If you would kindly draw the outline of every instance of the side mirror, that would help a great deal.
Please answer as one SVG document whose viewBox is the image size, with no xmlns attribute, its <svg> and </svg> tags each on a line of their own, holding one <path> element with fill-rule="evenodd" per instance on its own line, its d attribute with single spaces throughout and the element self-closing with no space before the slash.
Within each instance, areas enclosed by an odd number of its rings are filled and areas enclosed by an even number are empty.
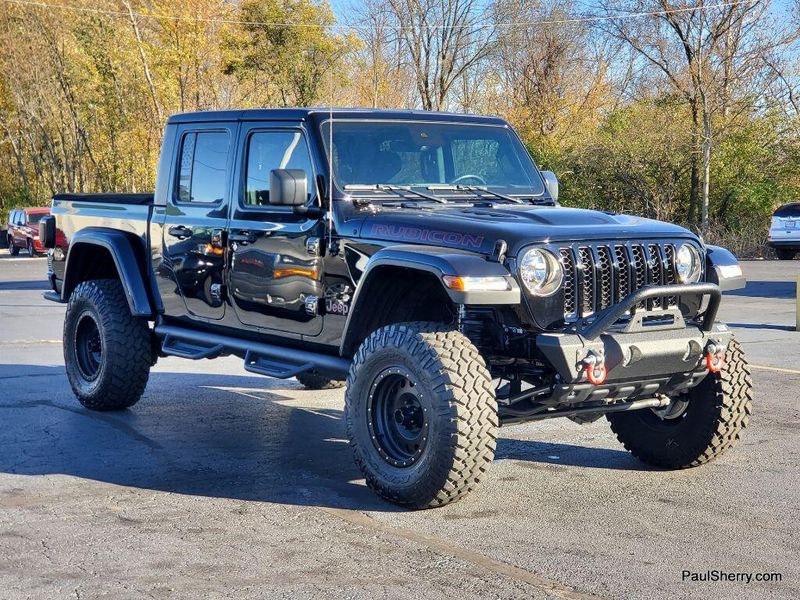
<svg viewBox="0 0 800 600">
<path fill-rule="evenodd" d="M 269 205 L 296 206 L 304 205 L 308 202 L 307 179 L 306 172 L 301 169 L 273 169 L 270 173 L 270 184 Z"/>
<path fill-rule="evenodd" d="M 548 191 L 554 202 L 558 203 L 559 189 L 559 183 L 557 178 L 555 174 L 551 171 L 541 171 L 541 174 L 544 180 L 545 185 Z"/>
<path fill-rule="evenodd" d="M 47 248 L 54 248 L 56 244 L 56 221 L 54 216 L 49 215 L 42 218 L 39 223 L 39 237 L 42 245 Z"/>
</svg>

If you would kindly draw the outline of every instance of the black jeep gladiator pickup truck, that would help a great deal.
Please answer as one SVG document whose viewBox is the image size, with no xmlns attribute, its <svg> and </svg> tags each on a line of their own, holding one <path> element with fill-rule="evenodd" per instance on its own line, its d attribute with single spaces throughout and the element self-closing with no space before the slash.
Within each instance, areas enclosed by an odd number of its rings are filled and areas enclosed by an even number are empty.
<svg viewBox="0 0 800 600">
<path fill-rule="evenodd" d="M 637 217 L 559 207 L 556 176 L 538 169 L 512 129 L 499 118 L 410 111 L 283 109 L 181 114 L 166 124 L 154 195 L 57 195 L 39 230 L 50 251 L 50 299 L 68 303 L 64 326 L 64 354 L 68 378 L 80 403 L 93 410 L 125 409 L 139 401 L 158 356 L 204 359 L 238 355 L 248 371 L 272 377 L 291 378 L 315 389 L 345 385 L 346 432 L 367 484 L 386 500 L 417 508 L 438 506 L 461 498 L 483 480 L 493 459 L 498 425 L 557 417 L 588 423 L 605 415 L 619 440 L 639 459 L 662 468 L 690 468 L 717 457 L 736 442 L 751 413 L 751 381 L 742 350 L 726 326 L 716 320 L 722 290 L 744 285 L 738 262 L 726 249 L 709 246 L 685 228 Z"/>
</svg>

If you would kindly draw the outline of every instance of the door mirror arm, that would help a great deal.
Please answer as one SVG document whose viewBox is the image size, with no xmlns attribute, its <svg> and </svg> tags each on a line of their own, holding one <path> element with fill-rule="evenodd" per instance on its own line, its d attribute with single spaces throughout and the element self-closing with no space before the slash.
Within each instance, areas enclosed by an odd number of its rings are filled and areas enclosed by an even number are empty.
<svg viewBox="0 0 800 600">
<path fill-rule="evenodd" d="M 294 214 L 306 216 L 314 218 L 318 218 L 323 216 L 327 214 L 326 210 L 318 206 L 313 206 L 304 205 L 300 206 L 294 206 L 293 209 Z"/>
</svg>

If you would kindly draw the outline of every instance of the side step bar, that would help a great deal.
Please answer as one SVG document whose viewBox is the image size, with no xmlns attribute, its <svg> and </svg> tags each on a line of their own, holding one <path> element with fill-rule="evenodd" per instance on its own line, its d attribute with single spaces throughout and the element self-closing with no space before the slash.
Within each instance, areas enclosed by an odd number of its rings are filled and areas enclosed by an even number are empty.
<svg viewBox="0 0 800 600">
<path fill-rule="evenodd" d="M 344 358 L 303 350 L 247 340 L 171 325 L 157 324 L 154 331 L 156 335 L 163 338 L 162 350 L 165 354 L 195 360 L 206 358 L 214 358 L 222 354 L 236 354 L 244 357 L 245 362 L 244 367 L 247 371 L 276 378 L 290 378 L 302 372 L 312 370 L 339 379 L 344 379 L 349 371 L 351 361 Z"/>
</svg>

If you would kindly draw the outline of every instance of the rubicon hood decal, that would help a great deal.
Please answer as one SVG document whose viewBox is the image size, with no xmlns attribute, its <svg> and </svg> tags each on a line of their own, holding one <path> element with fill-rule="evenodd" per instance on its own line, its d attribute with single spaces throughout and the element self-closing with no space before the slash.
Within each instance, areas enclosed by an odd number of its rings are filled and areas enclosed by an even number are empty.
<svg viewBox="0 0 800 600">
<path fill-rule="evenodd" d="M 477 250 L 482 247 L 484 240 L 484 235 L 469 234 L 435 229 L 427 229 L 410 226 L 401 226 L 377 223 L 373 223 L 369 228 L 368 235 L 379 239 L 389 239 L 407 242 L 420 242 L 446 246 L 468 248 Z"/>
</svg>

